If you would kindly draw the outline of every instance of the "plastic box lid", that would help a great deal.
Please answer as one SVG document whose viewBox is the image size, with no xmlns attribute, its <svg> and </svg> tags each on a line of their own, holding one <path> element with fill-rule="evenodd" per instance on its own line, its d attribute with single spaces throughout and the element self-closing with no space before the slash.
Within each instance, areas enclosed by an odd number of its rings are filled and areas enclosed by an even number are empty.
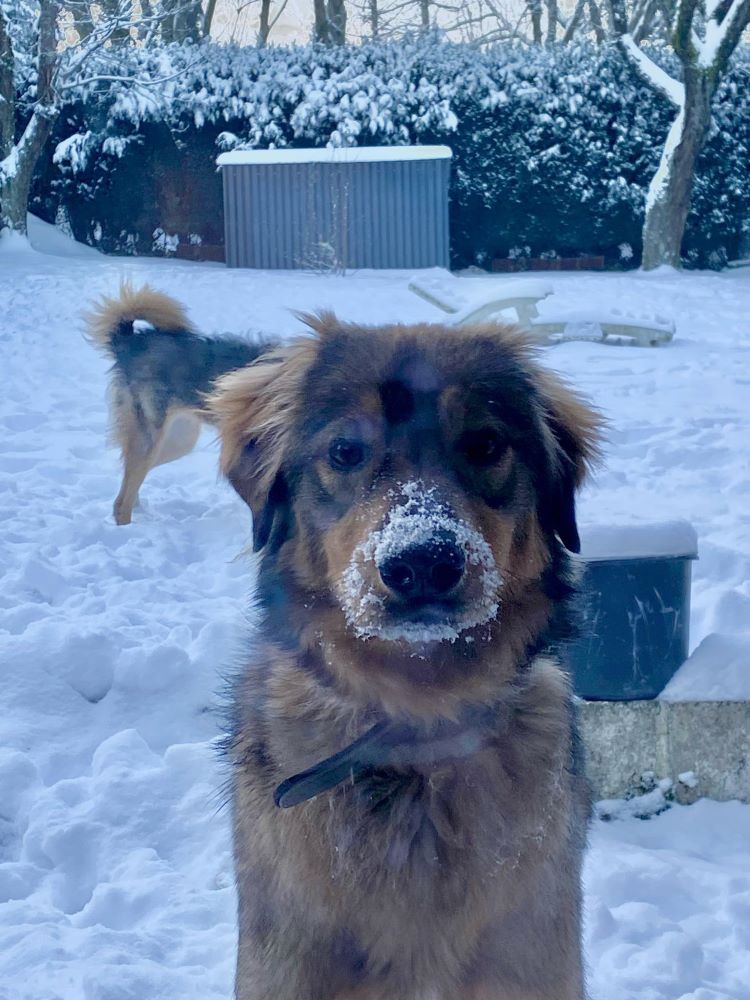
<svg viewBox="0 0 750 1000">
<path fill-rule="evenodd" d="M 581 549 L 579 558 L 590 561 L 655 558 L 681 558 L 696 559 L 698 555 L 697 533 L 691 523 L 683 520 L 660 522 L 636 522 L 628 524 L 585 524 L 580 525 Z"/>
</svg>

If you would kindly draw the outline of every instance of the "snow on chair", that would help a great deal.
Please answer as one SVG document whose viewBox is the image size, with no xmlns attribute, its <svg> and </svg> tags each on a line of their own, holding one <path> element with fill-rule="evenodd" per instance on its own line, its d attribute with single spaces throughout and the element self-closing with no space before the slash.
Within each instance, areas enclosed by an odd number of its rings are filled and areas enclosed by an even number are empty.
<svg viewBox="0 0 750 1000">
<path fill-rule="evenodd" d="M 648 316 L 615 310 L 609 312 L 578 310 L 545 310 L 545 316 L 539 316 L 537 304 L 553 294 L 551 283 L 532 279 L 519 279 L 481 282 L 493 288 L 479 293 L 475 289 L 470 292 L 465 281 L 442 269 L 436 269 L 431 273 L 413 278 L 408 285 L 410 290 L 450 315 L 450 324 L 461 326 L 496 317 L 512 310 L 517 320 L 542 342 L 552 343 L 574 340 L 613 342 L 626 338 L 647 346 L 654 346 L 671 340 L 674 334 L 674 325 L 671 320 L 657 315 Z"/>
</svg>

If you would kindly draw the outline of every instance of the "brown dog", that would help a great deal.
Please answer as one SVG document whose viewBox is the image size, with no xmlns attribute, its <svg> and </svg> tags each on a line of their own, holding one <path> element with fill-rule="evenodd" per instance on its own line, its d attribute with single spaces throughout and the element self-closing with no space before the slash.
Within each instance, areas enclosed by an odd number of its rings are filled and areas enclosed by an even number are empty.
<svg viewBox="0 0 750 1000">
<path fill-rule="evenodd" d="M 117 298 L 104 297 L 86 317 L 89 339 L 112 360 L 110 398 L 112 436 L 121 449 L 123 468 L 122 484 L 114 504 L 114 517 L 118 525 L 130 524 L 141 485 L 151 469 L 184 456 L 192 450 L 199 436 L 202 422 L 211 422 L 204 400 L 216 377 L 253 362 L 269 345 L 269 341 L 251 341 L 233 336 L 209 337 L 200 334 L 192 327 L 181 304 L 147 285 L 138 290 L 124 282 Z"/>
<path fill-rule="evenodd" d="M 566 548 L 578 550 L 573 496 L 595 451 L 598 419 L 574 393 L 536 363 L 531 345 L 515 330 L 494 324 L 459 330 L 437 326 L 361 328 L 325 315 L 306 319 L 314 333 L 221 380 L 210 406 L 221 428 L 223 470 L 253 512 L 262 618 L 257 641 L 235 687 L 229 751 L 233 767 L 235 856 L 239 895 L 238 1000 L 580 1000 L 584 995 L 580 939 L 580 866 L 588 814 L 567 681 L 550 651 L 568 632 L 572 589 Z"/>
</svg>

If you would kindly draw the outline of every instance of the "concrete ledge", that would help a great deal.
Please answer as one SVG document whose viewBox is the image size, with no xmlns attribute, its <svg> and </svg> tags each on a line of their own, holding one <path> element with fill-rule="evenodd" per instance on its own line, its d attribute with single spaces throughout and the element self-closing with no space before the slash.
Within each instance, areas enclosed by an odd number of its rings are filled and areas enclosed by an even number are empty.
<svg viewBox="0 0 750 1000">
<path fill-rule="evenodd" d="M 674 797 L 684 804 L 705 797 L 721 801 L 735 799 L 750 803 L 750 701 L 736 702 L 715 701 L 675 702 L 654 700 L 625 702 L 579 702 L 580 725 L 587 758 L 587 772 L 592 783 L 595 799 L 621 798 L 643 789 L 642 776 L 650 771 L 656 779 L 669 778 L 674 782 Z M 680 781 L 680 776 L 693 771 L 696 780 Z"/>
</svg>

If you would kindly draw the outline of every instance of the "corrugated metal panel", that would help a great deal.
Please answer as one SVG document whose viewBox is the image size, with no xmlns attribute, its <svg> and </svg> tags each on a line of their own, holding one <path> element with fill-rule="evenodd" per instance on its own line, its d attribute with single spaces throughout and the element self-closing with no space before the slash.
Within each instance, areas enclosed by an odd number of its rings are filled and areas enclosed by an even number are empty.
<svg viewBox="0 0 750 1000">
<path fill-rule="evenodd" d="M 448 200 L 449 158 L 384 161 L 244 164 L 223 165 L 226 253 L 227 266 L 275 269 L 384 268 L 417 268 L 449 265 Z"/>
</svg>

